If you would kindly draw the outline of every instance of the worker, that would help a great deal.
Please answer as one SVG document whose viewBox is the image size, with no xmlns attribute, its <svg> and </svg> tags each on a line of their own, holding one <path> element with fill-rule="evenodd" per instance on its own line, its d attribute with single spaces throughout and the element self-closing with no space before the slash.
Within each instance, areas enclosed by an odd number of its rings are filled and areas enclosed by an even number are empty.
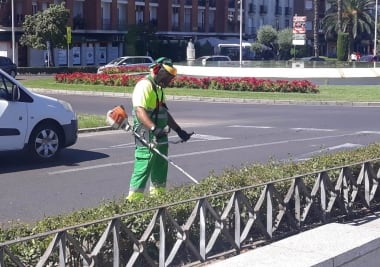
<svg viewBox="0 0 380 267">
<path fill-rule="evenodd" d="M 156 141 L 156 148 L 164 155 L 168 155 L 168 132 L 171 128 L 177 133 L 181 140 L 185 142 L 190 139 L 192 133 L 188 133 L 178 125 L 169 112 L 165 102 L 165 96 L 163 88 L 167 86 L 176 75 L 177 71 L 172 62 L 171 59 L 163 57 L 158 59 L 154 64 L 150 66 L 150 74 L 136 83 L 132 95 L 132 99 L 133 109 L 132 113 L 133 119 L 133 130 L 150 143 Z M 164 192 L 166 186 L 168 167 L 168 161 L 156 153 L 136 138 L 135 156 L 134 167 L 130 182 L 130 188 L 127 200 L 131 201 L 143 199 L 146 184 L 150 178 L 150 194 L 160 194 Z"/>
</svg>

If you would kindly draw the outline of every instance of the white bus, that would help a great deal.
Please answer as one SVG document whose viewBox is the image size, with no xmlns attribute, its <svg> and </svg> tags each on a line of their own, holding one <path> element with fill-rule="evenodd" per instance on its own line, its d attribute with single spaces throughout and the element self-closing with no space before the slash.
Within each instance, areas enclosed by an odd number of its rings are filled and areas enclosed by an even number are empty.
<svg viewBox="0 0 380 267">
<path fill-rule="evenodd" d="M 219 55 L 224 55 L 228 56 L 234 61 L 239 61 L 240 59 L 240 44 L 232 43 L 220 43 L 222 44 L 218 44 L 217 53 Z M 255 52 L 251 50 L 251 43 L 246 42 L 242 42 L 242 60 L 251 60 L 255 59 Z"/>
</svg>

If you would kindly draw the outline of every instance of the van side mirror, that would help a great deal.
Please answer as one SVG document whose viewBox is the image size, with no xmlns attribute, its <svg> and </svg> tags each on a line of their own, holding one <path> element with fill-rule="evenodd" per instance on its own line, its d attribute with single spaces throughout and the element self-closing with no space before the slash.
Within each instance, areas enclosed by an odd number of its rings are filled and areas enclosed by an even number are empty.
<svg viewBox="0 0 380 267">
<path fill-rule="evenodd" d="M 18 86 L 14 85 L 12 87 L 12 101 L 19 101 L 20 97 L 20 90 Z"/>
</svg>

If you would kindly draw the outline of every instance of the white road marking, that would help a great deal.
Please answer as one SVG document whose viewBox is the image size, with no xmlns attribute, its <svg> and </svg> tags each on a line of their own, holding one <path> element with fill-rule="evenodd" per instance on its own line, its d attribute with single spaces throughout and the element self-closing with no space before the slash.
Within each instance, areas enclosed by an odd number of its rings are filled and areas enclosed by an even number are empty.
<svg viewBox="0 0 380 267">
<path fill-rule="evenodd" d="M 195 134 L 191 136 L 193 137 L 191 138 L 196 138 L 198 139 L 210 141 L 221 140 L 226 140 L 231 139 L 233 138 L 226 137 L 222 137 L 210 135 Z"/>
<path fill-rule="evenodd" d="M 277 128 L 279 127 L 269 126 L 251 125 L 232 125 L 227 127 L 236 128 L 247 128 L 264 129 L 270 129 Z M 297 127 L 299 128 L 290 128 L 288 129 L 299 131 L 316 131 L 329 132 L 336 131 L 336 129 L 330 129 L 312 128 L 303 128 Z"/>
<path fill-rule="evenodd" d="M 232 125 L 227 127 L 236 128 L 250 128 L 265 129 L 269 129 L 274 128 L 276 127 L 268 126 L 263 126 L 247 125 Z"/>
<path fill-rule="evenodd" d="M 380 134 L 380 131 L 359 131 L 356 133 L 361 134 Z"/>
<path fill-rule="evenodd" d="M 290 128 L 290 129 L 298 131 L 303 131 L 301 130 L 308 131 L 316 131 L 329 132 L 336 131 L 336 129 L 329 129 L 313 128 Z"/>
<path fill-rule="evenodd" d="M 300 155 L 301 158 L 295 158 L 292 160 L 300 161 L 304 161 L 309 159 L 314 155 L 326 152 L 334 151 L 336 150 L 348 148 L 356 148 L 363 147 L 363 145 L 359 144 L 348 143 L 344 143 L 339 145 L 328 147 L 321 149 L 313 151 Z"/>
<path fill-rule="evenodd" d="M 83 171 L 88 170 L 103 168 L 111 167 L 115 166 L 119 166 L 129 164 L 133 164 L 134 161 L 133 160 L 131 161 L 121 162 L 115 163 L 101 164 L 92 166 L 76 168 L 72 168 L 65 170 L 58 171 L 48 172 L 49 175 L 54 175 L 66 173 Z"/>
<path fill-rule="evenodd" d="M 260 147 L 274 145 L 290 143 L 310 141 L 314 140 L 318 140 L 341 137 L 357 135 L 355 132 L 350 134 L 332 135 L 328 136 L 318 137 L 307 138 L 295 139 L 285 140 L 272 142 L 257 144 L 253 144 L 240 146 L 230 147 L 200 151 L 195 152 L 172 155 L 169 156 L 170 159 L 191 156 L 195 155 L 208 154 L 227 151 L 236 150 L 247 149 L 256 147 Z M 47 174 L 54 175 L 63 173 L 76 172 L 94 169 L 111 167 L 116 166 L 131 164 L 135 161 L 126 161 L 128 162 L 110 163 L 91 166 L 80 168 L 71 168 L 66 170 L 50 172 Z"/>
</svg>

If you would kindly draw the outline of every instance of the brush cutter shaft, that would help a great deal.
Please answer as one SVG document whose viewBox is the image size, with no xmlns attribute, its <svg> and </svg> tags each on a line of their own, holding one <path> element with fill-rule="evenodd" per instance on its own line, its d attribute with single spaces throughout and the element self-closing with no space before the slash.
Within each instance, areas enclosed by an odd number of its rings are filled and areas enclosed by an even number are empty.
<svg viewBox="0 0 380 267">
<path fill-rule="evenodd" d="M 166 160 L 169 163 L 176 168 L 186 176 L 193 182 L 196 184 L 199 184 L 199 182 L 193 177 L 179 166 L 174 163 L 169 157 L 163 154 L 156 148 L 154 143 L 150 143 L 146 141 L 143 137 L 136 132 L 132 130 L 132 128 L 128 122 L 123 130 L 129 131 L 130 129 L 132 133 L 140 142 L 141 140 L 142 144 L 151 149 L 156 153 Z"/>
</svg>

